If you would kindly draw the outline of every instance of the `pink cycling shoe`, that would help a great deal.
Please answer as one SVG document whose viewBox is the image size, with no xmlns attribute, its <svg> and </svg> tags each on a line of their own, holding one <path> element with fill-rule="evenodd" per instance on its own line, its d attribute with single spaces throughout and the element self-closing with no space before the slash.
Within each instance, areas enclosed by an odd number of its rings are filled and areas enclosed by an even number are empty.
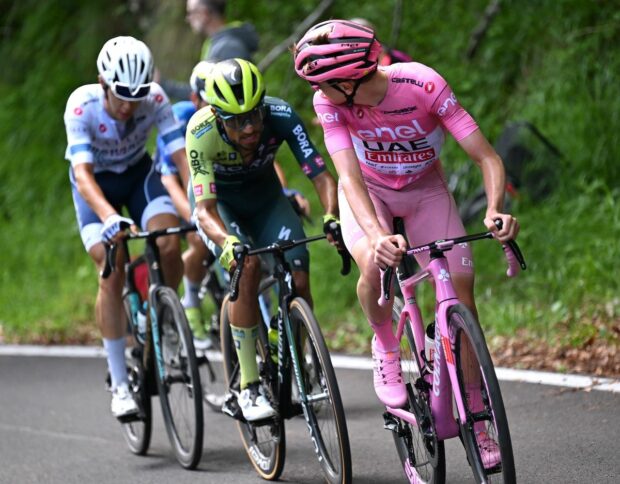
<svg viewBox="0 0 620 484">
<path fill-rule="evenodd" d="M 380 401 L 385 405 L 389 407 L 396 408 L 402 407 L 407 401 L 407 396 L 406 387 L 403 381 L 401 370 L 400 357 L 400 350 L 386 351 L 377 347 L 376 337 L 373 336 L 371 345 L 373 362 L 374 389 Z"/>
<path fill-rule="evenodd" d="M 488 435 L 485 431 L 476 432 L 476 437 L 483 465 L 485 469 L 491 469 L 498 465 L 501 461 L 501 455 L 499 447 L 496 441 L 490 437 Z"/>
</svg>

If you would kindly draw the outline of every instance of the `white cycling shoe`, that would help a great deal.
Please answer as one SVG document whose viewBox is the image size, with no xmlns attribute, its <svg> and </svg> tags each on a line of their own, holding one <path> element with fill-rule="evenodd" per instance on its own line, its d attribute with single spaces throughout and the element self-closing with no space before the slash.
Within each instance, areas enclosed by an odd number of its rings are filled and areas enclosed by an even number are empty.
<svg viewBox="0 0 620 484">
<path fill-rule="evenodd" d="M 111 411 L 114 417 L 119 418 L 127 417 L 134 414 L 138 413 L 139 409 L 128 387 L 127 383 L 122 383 L 112 391 Z"/>
<path fill-rule="evenodd" d="M 274 416 L 276 413 L 265 395 L 262 387 L 259 382 L 248 384 L 248 387 L 241 391 L 237 399 L 237 403 L 241 409 L 244 419 L 249 422 L 260 420 Z"/>
</svg>

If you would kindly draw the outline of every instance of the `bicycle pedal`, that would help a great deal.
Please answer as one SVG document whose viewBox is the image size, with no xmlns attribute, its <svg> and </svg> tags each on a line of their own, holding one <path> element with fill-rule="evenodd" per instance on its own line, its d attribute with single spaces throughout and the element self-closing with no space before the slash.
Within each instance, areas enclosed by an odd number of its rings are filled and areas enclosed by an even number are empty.
<svg viewBox="0 0 620 484">
<path fill-rule="evenodd" d="M 235 395 L 231 394 L 223 401 L 222 407 L 222 413 L 231 417 L 237 420 L 245 421 L 242 411 L 238 403 Z"/>
<path fill-rule="evenodd" d="M 395 417 L 391 414 L 387 412 L 383 414 L 384 422 L 384 429 L 392 431 L 396 433 L 398 432 L 398 422 Z"/>
<path fill-rule="evenodd" d="M 117 417 L 117 419 L 120 423 L 125 424 L 133 422 L 141 421 L 145 420 L 145 416 L 144 413 L 139 411 L 139 412 L 123 416 Z"/>
</svg>

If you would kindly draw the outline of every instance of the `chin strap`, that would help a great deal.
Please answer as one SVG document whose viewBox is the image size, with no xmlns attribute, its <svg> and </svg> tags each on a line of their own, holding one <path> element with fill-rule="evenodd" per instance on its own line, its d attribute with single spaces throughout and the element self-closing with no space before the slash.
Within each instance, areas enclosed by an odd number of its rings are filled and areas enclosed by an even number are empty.
<svg viewBox="0 0 620 484">
<path fill-rule="evenodd" d="M 347 106 L 350 107 L 353 105 L 354 98 L 363 78 L 356 79 L 351 94 L 347 94 L 338 84 L 339 83 L 335 81 L 329 82 L 330 86 L 345 96 Z"/>
</svg>

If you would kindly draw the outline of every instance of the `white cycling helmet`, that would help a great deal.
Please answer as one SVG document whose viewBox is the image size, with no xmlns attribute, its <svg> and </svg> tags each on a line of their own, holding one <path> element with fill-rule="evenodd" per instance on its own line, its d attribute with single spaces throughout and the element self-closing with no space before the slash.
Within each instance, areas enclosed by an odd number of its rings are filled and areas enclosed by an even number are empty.
<svg viewBox="0 0 620 484">
<path fill-rule="evenodd" d="M 202 100 L 206 102 L 206 80 L 211 74 L 216 63 L 205 61 L 200 61 L 193 69 L 190 79 L 190 84 L 192 91 L 199 95 Z"/>
<path fill-rule="evenodd" d="M 120 36 L 109 40 L 105 43 L 97 58 L 97 65 L 100 76 L 118 98 L 129 101 L 137 101 L 143 99 L 149 94 L 153 77 L 153 59 L 149 48 L 141 41 L 129 36 Z"/>
</svg>

